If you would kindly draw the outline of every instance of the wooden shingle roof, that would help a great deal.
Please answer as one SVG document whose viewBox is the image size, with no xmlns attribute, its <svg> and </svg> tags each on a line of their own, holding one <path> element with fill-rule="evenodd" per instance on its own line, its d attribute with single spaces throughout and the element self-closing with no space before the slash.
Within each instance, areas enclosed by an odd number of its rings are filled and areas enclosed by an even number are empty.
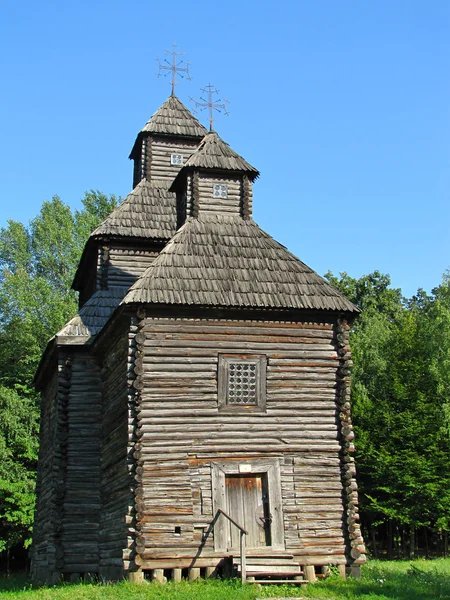
<svg viewBox="0 0 450 600">
<path fill-rule="evenodd" d="M 206 135 L 195 152 L 189 158 L 185 163 L 185 167 L 204 168 L 208 168 L 222 170 L 228 170 L 246 172 L 254 179 L 259 175 L 259 171 L 238 154 L 224 141 L 220 137 L 216 132 L 212 131 Z"/>
<path fill-rule="evenodd" d="M 127 288 L 119 287 L 111 287 L 110 289 L 97 291 L 84 305 L 76 316 L 71 319 L 55 336 L 58 341 L 64 343 L 64 338 L 71 338 L 70 343 L 85 343 L 99 332 L 106 323 L 114 310 L 120 303 L 126 293 Z M 73 339 L 78 337 L 79 340 Z"/>
<path fill-rule="evenodd" d="M 105 236 L 116 236 L 146 238 L 169 239 L 175 234 L 177 224 L 176 199 L 175 194 L 167 189 L 167 184 L 162 185 L 162 181 L 156 183 L 143 179 L 125 199 L 92 233 L 90 237 Z"/>
<path fill-rule="evenodd" d="M 123 300 L 122 304 L 139 303 L 153 303 L 231 307 L 271 308 L 276 309 L 304 309 L 358 312 L 357 308 L 322 278 L 261 229 L 255 222 L 238 217 L 215 214 L 189 219 L 175 235 L 143 275 L 137 280 Z"/>
<path fill-rule="evenodd" d="M 207 132 L 206 128 L 201 124 L 176 96 L 170 96 L 158 110 L 153 115 L 141 131 L 157 134 L 173 135 L 177 135 L 193 137 L 203 137 Z"/>
</svg>

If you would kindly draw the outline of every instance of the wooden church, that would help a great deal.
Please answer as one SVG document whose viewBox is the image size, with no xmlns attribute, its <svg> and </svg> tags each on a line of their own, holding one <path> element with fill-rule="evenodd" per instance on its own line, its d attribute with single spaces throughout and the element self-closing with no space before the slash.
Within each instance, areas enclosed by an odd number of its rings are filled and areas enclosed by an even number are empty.
<svg viewBox="0 0 450 600">
<path fill-rule="evenodd" d="M 130 156 L 134 163 L 134 189 L 111 215 L 90 235 L 72 285 L 80 297 L 80 312 L 48 343 L 35 382 L 42 395 L 40 451 L 31 574 L 38 580 L 74 579 L 90 574 L 109 580 L 124 578 L 164 580 L 218 575 L 273 579 L 312 580 L 330 564 L 356 574 L 366 555 L 358 521 L 358 503 L 349 397 L 349 326 L 358 312 L 354 305 L 262 229 L 252 220 L 253 184 L 259 172 L 212 131 L 208 132 L 173 93 L 138 134 Z"/>
</svg>

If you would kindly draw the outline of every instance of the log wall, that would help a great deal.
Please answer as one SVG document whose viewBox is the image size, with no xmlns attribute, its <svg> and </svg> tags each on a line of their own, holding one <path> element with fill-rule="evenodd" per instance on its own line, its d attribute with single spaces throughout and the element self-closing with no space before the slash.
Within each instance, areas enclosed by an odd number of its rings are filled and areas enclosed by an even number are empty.
<svg viewBox="0 0 450 600">
<path fill-rule="evenodd" d="M 129 288 L 145 271 L 153 262 L 162 248 L 139 248 L 113 244 L 108 249 L 107 262 L 103 263 L 99 278 L 104 281 L 103 287 L 120 287 Z"/>
<path fill-rule="evenodd" d="M 54 452 L 56 428 L 57 401 L 58 393 L 58 376 L 56 368 L 41 396 L 40 437 L 39 458 L 36 489 L 37 500 L 36 505 L 33 538 L 31 572 L 34 580 L 48 581 L 55 568 L 56 555 L 55 536 L 55 525 L 53 517 L 54 509 L 55 475 L 55 459 Z"/>
<path fill-rule="evenodd" d="M 132 448 L 134 443 L 133 424 L 133 392 L 131 387 L 134 376 L 130 362 L 134 356 L 134 335 L 132 327 L 129 333 L 120 333 L 109 343 L 107 348 L 102 350 L 104 357 L 101 371 L 103 384 L 102 393 L 102 427 L 100 456 L 101 478 L 101 503 L 102 507 L 100 521 L 100 575 L 107 579 L 119 579 L 123 574 L 124 568 L 128 568 L 133 557 L 134 539 L 134 470 Z"/>
<path fill-rule="evenodd" d="M 64 493 L 61 517 L 61 544 L 64 563 L 60 569 L 66 573 L 98 573 L 99 549 L 98 540 L 100 513 L 100 444 L 101 398 L 100 373 L 96 361 L 86 352 L 72 354 L 70 384 L 67 395 L 67 410 L 66 452 L 66 470 L 64 478 Z"/>
<path fill-rule="evenodd" d="M 32 574 L 36 580 L 55 581 L 63 574 L 98 573 L 98 533 L 100 514 L 99 474 L 100 384 L 99 371 L 94 359 L 86 353 L 59 350 L 58 367 L 43 393 L 40 438 L 41 442 L 40 451 L 33 545 Z"/>
<path fill-rule="evenodd" d="M 218 212 L 238 216 L 242 214 L 242 205 L 243 195 L 242 182 L 241 178 L 209 177 L 205 175 L 200 175 L 198 189 L 198 207 L 199 213 L 203 213 Z M 213 185 L 227 185 L 227 198 L 215 198 L 213 195 Z"/>
<path fill-rule="evenodd" d="M 149 566 L 158 558 L 192 556 L 197 552 L 204 531 L 212 520 L 211 464 L 218 460 L 243 461 L 260 458 L 276 458 L 280 462 L 286 550 L 298 557 L 301 564 L 341 564 L 346 561 L 343 520 L 342 448 L 340 438 L 336 388 L 339 363 L 334 325 L 329 323 L 291 323 L 143 318 L 136 339 L 140 349 L 135 365 L 139 390 L 138 421 L 136 510 L 138 535 L 136 547 L 141 564 Z M 262 354 L 267 355 L 267 411 L 250 414 L 219 412 L 217 393 L 218 356 L 220 352 Z M 213 536 L 209 535 L 203 545 L 201 556 L 213 555 Z"/>
<path fill-rule="evenodd" d="M 194 140 L 157 136 L 153 136 L 148 139 L 147 158 L 147 168 L 146 166 L 147 179 L 168 181 L 172 182 L 184 164 L 198 146 L 198 141 Z M 171 165 L 171 154 L 181 154 L 183 157 L 183 165 Z"/>
</svg>

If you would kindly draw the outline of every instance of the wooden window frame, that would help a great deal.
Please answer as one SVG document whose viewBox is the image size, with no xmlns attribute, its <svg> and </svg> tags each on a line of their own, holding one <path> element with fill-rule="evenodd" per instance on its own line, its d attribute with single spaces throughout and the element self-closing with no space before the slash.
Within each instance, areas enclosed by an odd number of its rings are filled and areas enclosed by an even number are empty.
<svg viewBox="0 0 450 600">
<path fill-rule="evenodd" d="M 245 354 L 219 354 L 218 365 L 218 407 L 220 412 L 248 413 L 249 412 L 266 412 L 266 389 L 267 367 L 267 359 L 266 355 Z M 229 368 L 230 363 L 245 363 L 256 364 L 256 404 L 241 404 L 228 402 Z"/>
<path fill-rule="evenodd" d="M 213 507 L 214 517 L 219 509 L 229 513 L 226 491 L 226 475 L 240 475 L 244 473 L 248 476 L 267 474 L 269 505 L 272 518 L 271 527 L 271 546 L 267 546 L 265 550 L 285 550 L 284 525 L 284 519 L 282 505 L 280 458 L 262 459 L 243 458 L 238 461 L 219 462 L 211 464 Z M 227 552 L 231 550 L 228 546 L 228 520 L 221 514 L 217 519 L 214 529 L 214 548 L 216 552 Z"/>
</svg>

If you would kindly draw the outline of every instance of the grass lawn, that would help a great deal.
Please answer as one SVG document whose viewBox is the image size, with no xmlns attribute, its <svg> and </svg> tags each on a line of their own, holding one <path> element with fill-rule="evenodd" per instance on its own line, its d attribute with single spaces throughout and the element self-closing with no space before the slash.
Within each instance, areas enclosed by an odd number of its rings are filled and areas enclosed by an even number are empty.
<svg viewBox="0 0 450 600">
<path fill-rule="evenodd" d="M 78 584 L 63 584 L 51 587 L 34 587 L 25 578 L 15 577 L 0 579 L 0 600 L 7 600 L 147 600 L 252 600 L 265 597 L 295 597 L 322 600 L 351 600 L 355 599 L 374 600 L 450 600 L 450 559 L 439 559 L 430 561 L 370 561 L 364 568 L 361 580 L 349 579 L 345 581 L 333 575 L 325 581 L 299 588 L 292 586 L 276 586 L 260 588 L 252 585 L 243 586 L 237 581 L 203 580 L 191 583 L 134 585 L 125 582 L 108 585 L 82 583 Z"/>
</svg>

